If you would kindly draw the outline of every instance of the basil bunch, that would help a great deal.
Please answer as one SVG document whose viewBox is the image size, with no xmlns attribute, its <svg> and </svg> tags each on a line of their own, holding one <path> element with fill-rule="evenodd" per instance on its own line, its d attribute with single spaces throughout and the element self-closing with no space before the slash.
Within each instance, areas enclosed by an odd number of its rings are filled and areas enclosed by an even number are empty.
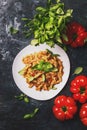
<svg viewBox="0 0 87 130">
<path fill-rule="evenodd" d="M 22 20 L 26 22 L 24 26 L 25 26 L 26 30 L 25 28 L 24 32 L 26 36 L 27 37 L 28 37 L 33 34 L 34 35 L 34 39 L 31 42 L 32 45 L 36 45 L 46 42 L 46 44 L 47 44 L 52 47 L 56 43 L 62 43 L 61 37 L 63 32 L 66 27 L 67 22 L 69 22 L 69 21 L 72 16 L 72 9 L 65 10 L 64 5 L 64 3 L 59 0 L 55 0 L 53 4 L 52 0 L 47 0 L 47 2 L 46 7 L 41 7 L 41 6 L 36 8 L 36 13 L 33 19 L 29 20 L 31 19 L 26 18 L 22 18 Z"/>
</svg>

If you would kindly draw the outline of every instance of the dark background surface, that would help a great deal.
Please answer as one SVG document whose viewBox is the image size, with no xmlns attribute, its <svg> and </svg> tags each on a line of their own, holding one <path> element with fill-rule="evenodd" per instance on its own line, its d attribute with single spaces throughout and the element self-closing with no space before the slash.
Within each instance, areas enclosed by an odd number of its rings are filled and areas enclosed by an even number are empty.
<svg viewBox="0 0 87 130">
<path fill-rule="evenodd" d="M 79 130 L 87 130 L 87 127 L 86 127 L 81 123 L 77 112 L 76 117 L 75 115 L 74 119 L 68 121 L 62 122 L 59 121 L 53 116 L 52 111 L 53 102 L 54 98 L 48 101 L 38 101 L 30 98 L 29 97 L 30 101 L 28 104 L 22 101 L 20 101 L 16 100 L 14 96 L 19 94 L 21 93 L 14 82 L 12 75 L 12 64 L 15 57 L 20 50 L 28 45 L 31 39 L 25 39 L 22 35 L 20 30 L 20 33 L 14 36 L 10 36 L 9 29 L 10 25 L 11 25 L 15 26 L 21 30 L 22 26 L 21 21 L 21 17 L 32 17 L 35 13 L 35 7 L 39 5 L 45 5 L 46 0 L 0 0 L 0 130 Z M 59 93 L 59 95 L 64 94 L 68 96 L 72 95 L 69 91 L 69 86 L 70 82 L 75 76 L 76 75 L 72 75 L 76 67 L 81 66 L 84 68 L 82 74 L 83 74 L 87 75 L 87 45 L 84 45 L 86 46 L 80 48 L 74 49 L 70 47 L 68 47 L 68 51 L 67 52 L 70 59 L 71 66 L 71 70 L 69 79 L 63 90 Z M 87 0 L 63 0 L 65 4 L 66 8 L 70 8 L 74 9 L 73 16 L 73 20 L 80 22 L 87 30 Z M 32 112 L 38 106 L 39 110 L 35 117 L 31 119 L 27 120 L 23 120 L 23 115 L 27 113 Z M 80 108 L 81 104 L 78 104 L 79 108 Z"/>
</svg>

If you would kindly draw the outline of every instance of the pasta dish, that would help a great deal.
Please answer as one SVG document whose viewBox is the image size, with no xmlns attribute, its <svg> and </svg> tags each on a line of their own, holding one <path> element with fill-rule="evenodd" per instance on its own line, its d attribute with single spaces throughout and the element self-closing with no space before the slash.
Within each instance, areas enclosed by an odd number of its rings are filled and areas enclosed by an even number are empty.
<svg viewBox="0 0 87 130">
<path fill-rule="evenodd" d="M 29 88 L 35 87 L 38 91 L 44 90 L 48 90 L 53 89 L 55 85 L 60 83 L 61 81 L 62 83 L 63 69 L 63 64 L 58 55 L 56 54 L 52 54 L 54 53 L 47 49 L 42 51 L 41 51 L 33 53 L 34 54 L 30 54 L 24 57 L 23 58 L 22 60 L 25 65 L 25 66 L 22 70 L 21 69 L 18 73 L 23 76 L 26 80 L 26 81 L 29 86 Z"/>
</svg>

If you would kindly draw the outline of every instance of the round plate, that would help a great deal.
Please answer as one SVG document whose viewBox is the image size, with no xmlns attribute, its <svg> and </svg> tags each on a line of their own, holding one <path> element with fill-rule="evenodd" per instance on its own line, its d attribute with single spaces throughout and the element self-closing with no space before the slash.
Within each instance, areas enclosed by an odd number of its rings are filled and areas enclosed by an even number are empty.
<svg viewBox="0 0 87 130">
<path fill-rule="evenodd" d="M 12 72 L 14 80 L 19 89 L 28 96 L 34 99 L 41 100 L 47 100 L 53 98 L 55 96 L 62 90 L 66 83 L 68 79 L 70 71 L 70 63 L 69 59 L 67 55 L 63 49 L 57 45 L 56 45 L 52 48 L 45 44 L 40 44 L 42 45 L 36 46 L 29 45 L 19 52 L 18 54 L 15 58 L 12 66 Z M 48 49 L 54 53 L 54 54 L 58 54 L 60 55 L 59 57 L 63 63 L 64 68 L 63 72 L 64 71 L 63 77 L 62 78 L 62 82 L 54 86 L 58 88 L 55 90 L 43 91 L 45 90 L 39 91 L 35 90 L 34 86 L 33 88 L 29 88 L 27 82 L 26 84 L 26 79 L 24 78 L 19 74 L 18 73 L 22 68 L 23 70 L 24 65 L 25 66 L 22 61 L 22 58 L 25 57 L 25 56 L 35 52 L 39 52 L 40 51 L 45 50 Z"/>
</svg>

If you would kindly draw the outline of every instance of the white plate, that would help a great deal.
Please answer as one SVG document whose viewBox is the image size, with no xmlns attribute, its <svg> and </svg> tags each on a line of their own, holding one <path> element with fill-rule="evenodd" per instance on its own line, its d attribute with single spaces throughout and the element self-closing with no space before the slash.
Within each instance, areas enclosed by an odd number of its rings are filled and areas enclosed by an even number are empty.
<svg viewBox="0 0 87 130">
<path fill-rule="evenodd" d="M 18 54 L 14 60 L 12 68 L 12 72 L 14 80 L 19 89 L 28 96 L 34 99 L 41 100 L 47 100 L 52 98 L 58 94 L 64 87 L 68 79 L 70 71 L 70 63 L 69 59 L 67 55 L 63 49 L 56 45 L 55 44 L 54 48 L 52 48 L 45 44 L 41 44 L 40 46 L 34 46 L 30 45 L 26 47 L 18 53 Z M 63 63 L 64 69 L 64 74 L 62 78 L 62 82 L 56 85 L 55 84 L 55 88 L 57 85 L 57 89 L 56 90 L 44 91 L 45 90 L 40 91 L 36 91 L 34 87 L 33 88 L 29 88 L 27 82 L 26 84 L 26 80 L 19 74 L 18 73 L 22 68 L 23 70 L 24 65 L 25 66 L 22 61 L 22 58 L 25 57 L 25 56 L 35 52 L 39 52 L 40 51 L 48 49 L 51 50 L 54 54 L 58 54 L 61 56 L 59 57 Z"/>
</svg>

